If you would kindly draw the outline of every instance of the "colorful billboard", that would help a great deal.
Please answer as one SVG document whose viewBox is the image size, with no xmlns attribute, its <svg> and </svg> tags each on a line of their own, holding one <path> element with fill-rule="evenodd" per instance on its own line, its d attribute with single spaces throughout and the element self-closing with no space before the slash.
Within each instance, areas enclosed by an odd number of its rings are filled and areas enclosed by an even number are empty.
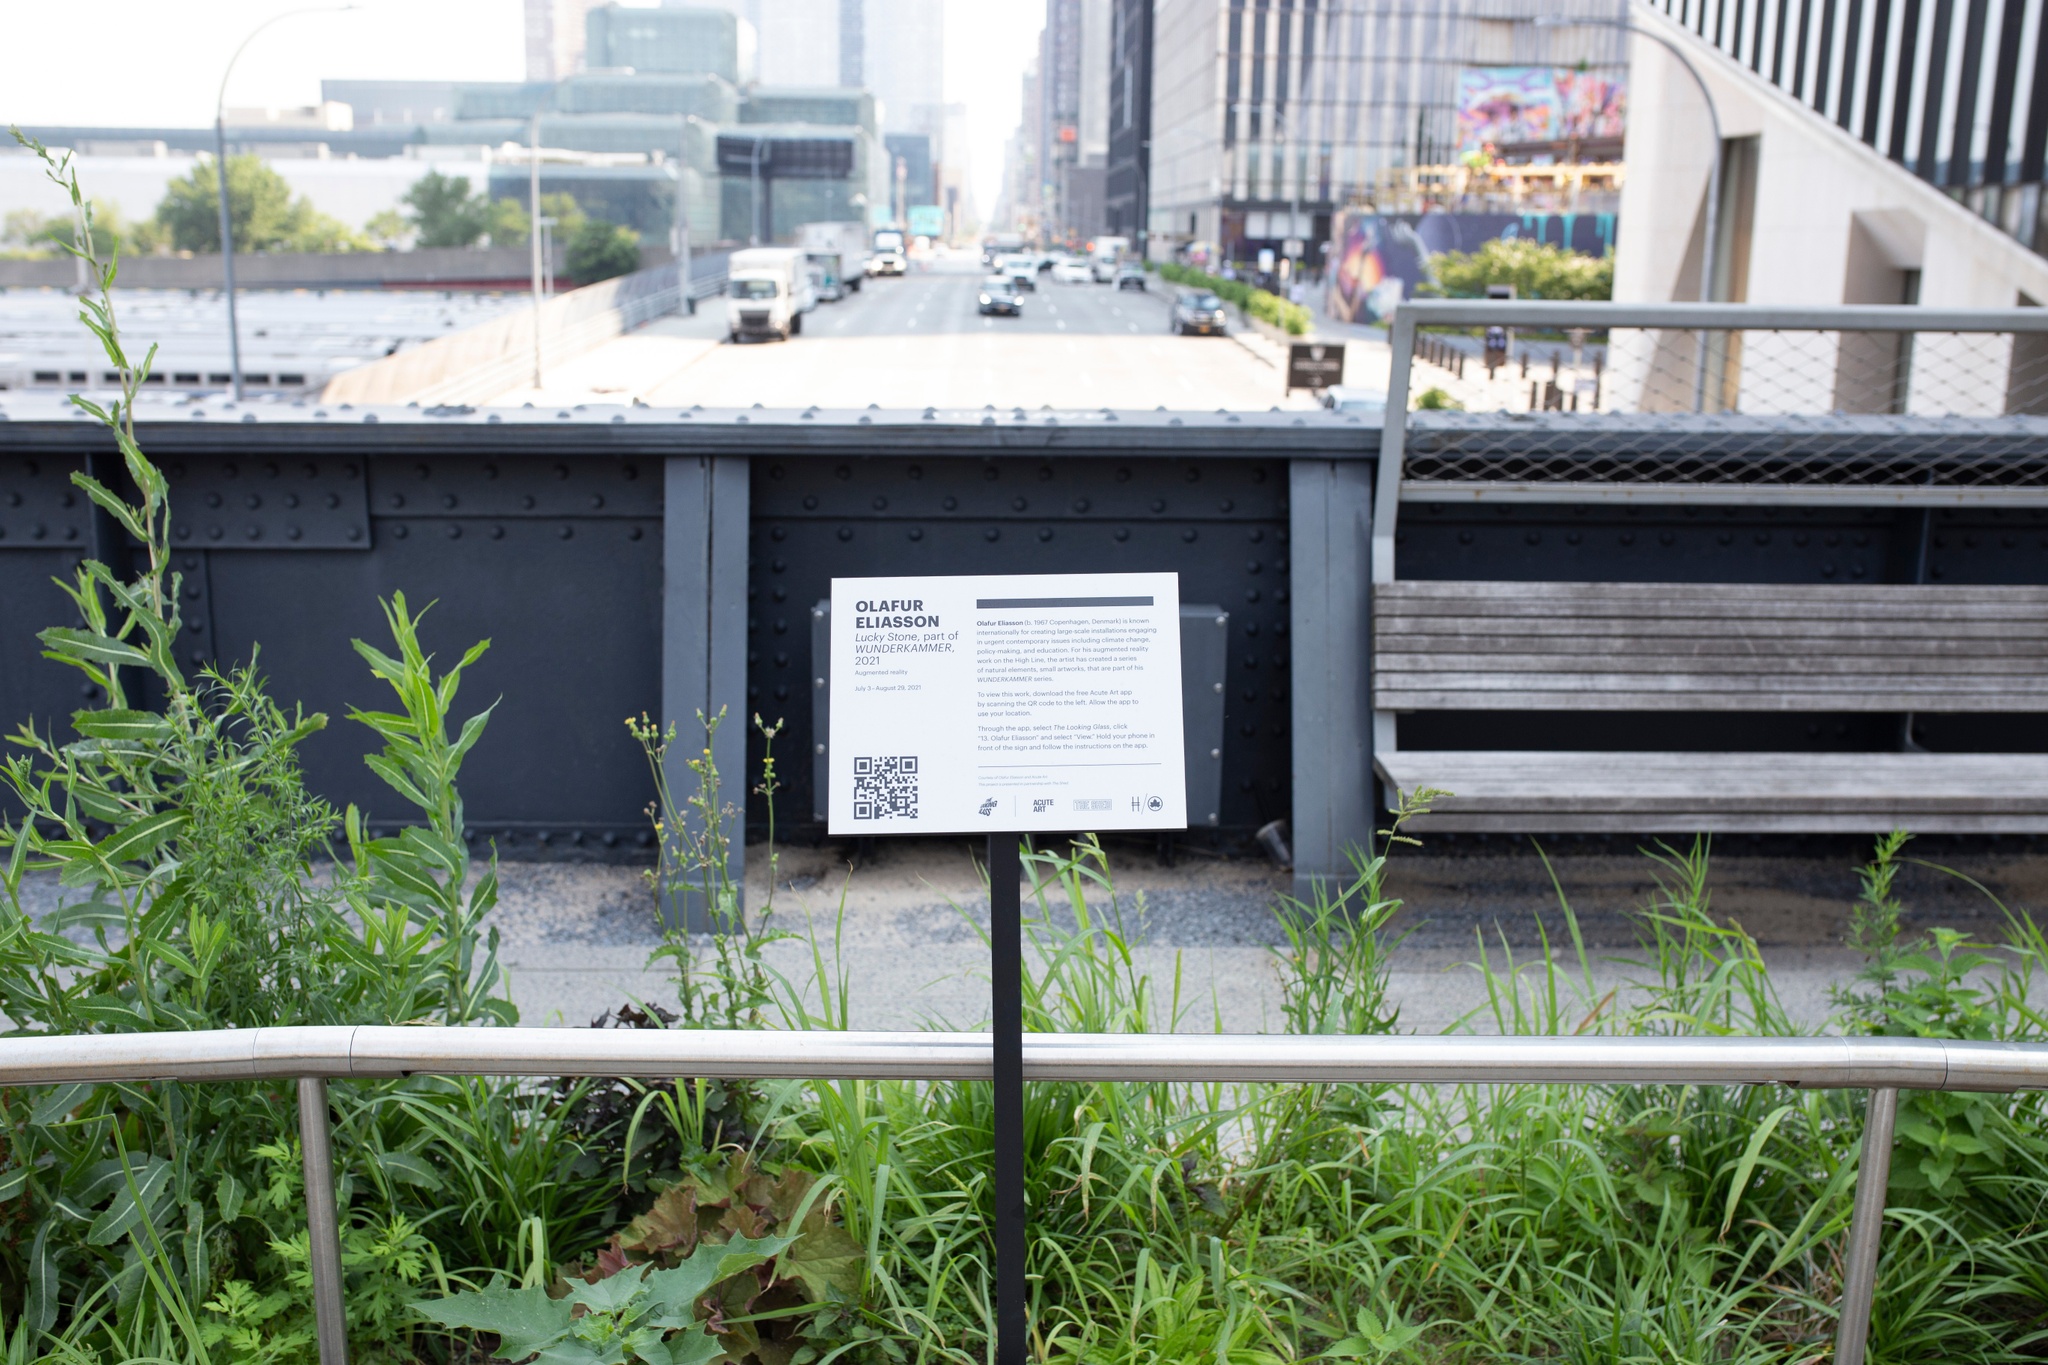
<svg viewBox="0 0 2048 1365">
<path fill-rule="evenodd" d="M 1460 72 L 1458 114 L 1461 153 L 1492 146 L 1502 150 L 1524 144 L 1619 139 L 1624 133 L 1626 96 L 1624 82 L 1562 67 L 1469 67 Z"/>
<path fill-rule="evenodd" d="M 1330 273 L 1328 307 L 1332 316 L 1354 323 L 1382 323 L 1431 276 L 1428 258 L 1441 252 L 1471 252 L 1492 238 L 1524 238 L 1566 247 L 1591 256 L 1604 255 L 1615 243 L 1615 213 L 1521 215 L 1476 213 L 1380 214 L 1347 212 L 1339 216 L 1333 230 L 1333 265 Z"/>
<path fill-rule="evenodd" d="M 938 205 L 913 205 L 908 208 L 908 228 L 911 235 L 935 239 L 942 235 L 944 228 L 944 209 Z"/>
</svg>

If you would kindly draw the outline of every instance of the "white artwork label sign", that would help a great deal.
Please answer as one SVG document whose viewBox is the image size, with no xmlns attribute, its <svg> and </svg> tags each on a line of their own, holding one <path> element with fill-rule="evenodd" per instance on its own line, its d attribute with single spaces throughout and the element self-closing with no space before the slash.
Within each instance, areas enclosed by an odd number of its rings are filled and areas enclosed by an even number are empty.
<svg viewBox="0 0 2048 1365">
<path fill-rule="evenodd" d="M 1186 813 L 1177 577 L 1176 573 L 833 579 L 830 623 L 829 830 L 834 835 L 1184 829 Z"/>
</svg>

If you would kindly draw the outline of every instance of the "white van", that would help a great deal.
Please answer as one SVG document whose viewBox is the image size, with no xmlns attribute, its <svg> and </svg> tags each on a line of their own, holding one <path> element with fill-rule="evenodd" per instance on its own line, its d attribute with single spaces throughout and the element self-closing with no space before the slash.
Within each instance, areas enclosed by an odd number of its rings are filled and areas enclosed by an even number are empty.
<svg viewBox="0 0 2048 1365">
<path fill-rule="evenodd" d="M 802 251 L 780 248 L 752 248 L 733 252 L 728 260 L 728 333 L 735 343 L 743 338 L 775 336 L 785 340 L 800 333 L 806 298 L 814 305 L 809 265 Z"/>
</svg>

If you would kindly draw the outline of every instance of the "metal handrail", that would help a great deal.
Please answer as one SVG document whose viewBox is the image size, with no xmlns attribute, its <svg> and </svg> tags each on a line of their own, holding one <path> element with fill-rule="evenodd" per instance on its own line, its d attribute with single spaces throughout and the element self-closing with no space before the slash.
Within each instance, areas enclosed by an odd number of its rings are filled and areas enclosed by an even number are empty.
<svg viewBox="0 0 2048 1365">
<path fill-rule="evenodd" d="M 2048 333 L 2048 308 L 1956 309 L 1886 305 L 1795 307 L 1722 303 L 1639 303 L 1480 299 L 1428 299 L 1403 302 L 1395 312 L 1389 334 L 1391 369 L 1375 482 L 1372 533 L 1371 582 L 1395 580 L 1395 537 L 1401 500 L 1409 494 L 1403 483 L 1411 369 L 1418 328 L 1498 325 L 1537 330 L 1658 328 L 1687 331 L 1817 331 L 1967 333 Z M 1535 489 L 1496 487 L 1490 493 L 1531 500 L 1584 502 L 1602 500 L 1693 502 L 1761 501 L 1773 494 L 1840 505 L 1859 499 L 1866 506 L 2005 503 L 2038 505 L 2038 489 L 1970 490 L 1967 496 L 1936 488 L 1829 491 L 1750 484 L 1737 494 L 1678 485 L 1615 489 L 1580 482 L 1561 494 Z M 1462 500 L 1474 496 L 1471 488 L 1426 491 L 1433 500 Z"/>
<path fill-rule="evenodd" d="M 2048 1087 L 2048 1046 L 1884 1037 L 1713 1038 L 1036 1034 L 1023 1040 L 1023 1070 L 1026 1081 L 1473 1084 L 1756 1084 L 1871 1090 L 1846 1255 L 1835 1365 L 1863 1365 L 1899 1089 L 1998 1092 Z M 0 1038 L 0 1086 L 161 1080 L 210 1081 L 296 1079 L 321 1365 L 346 1365 L 343 1287 L 326 1087 L 328 1079 L 433 1076 L 581 1076 L 829 1079 L 988 1080 L 993 1075 L 993 1045 L 987 1033 L 528 1029 L 338 1026 L 108 1035 L 35 1035 Z"/>
</svg>

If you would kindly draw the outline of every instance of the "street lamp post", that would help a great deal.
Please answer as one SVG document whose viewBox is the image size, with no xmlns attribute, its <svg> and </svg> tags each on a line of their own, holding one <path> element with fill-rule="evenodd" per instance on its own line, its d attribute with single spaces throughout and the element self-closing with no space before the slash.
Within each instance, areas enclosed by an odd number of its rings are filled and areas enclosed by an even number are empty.
<svg viewBox="0 0 2048 1365">
<path fill-rule="evenodd" d="M 1724 156 L 1724 147 L 1716 105 L 1701 72 L 1679 46 L 1667 36 L 1627 21 L 1547 15 L 1532 20 L 1537 28 L 1578 27 L 1613 27 L 1661 44 L 1686 71 L 1698 89 L 1707 111 L 1714 146 L 1705 209 L 1700 294 L 1700 302 L 1713 302 L 1718 260 L 1719 213 Z M 1707 370 L 1707 337 L 1704 329 L 1696 335 L 1695 411 L 1704 411 Z"/>
<path fill-rule="evenodd" d="M 273 16 L 250 31 L 231 55 L 218 90 L 216 106 L 216 172 L 223 275 L 230 346 L 230 378 L 232 399 L 239 403 L 243 397 L 233 260 L 232 223 L 228 182 L 228 166 L 224 122 L 225 92 L 236 63 L 252 41 L 271 26 L 285 19 L 312 13 L 341 12 L 354 9 L 354 3 L 337 6 L 322 6 L 297 9 Z"/>
<path fill-rule="evenodd" d="M 533 303 L 533 387 L 537 392 L 543 385 L 542 326 L 544 249 L 540 207 L 540 110 L 537 105 L 529 122 L 529 166 L 531 287 Z"/>
<path fill-rule="evenodd" d="M 764 140 L 757 134 L 752 145 L 750 174 L 751 182 L 752 230 L 750 234 L 750 246 L 760 246 L 762 227 L 760 176 L 760 164 Z"/>
</svg>

